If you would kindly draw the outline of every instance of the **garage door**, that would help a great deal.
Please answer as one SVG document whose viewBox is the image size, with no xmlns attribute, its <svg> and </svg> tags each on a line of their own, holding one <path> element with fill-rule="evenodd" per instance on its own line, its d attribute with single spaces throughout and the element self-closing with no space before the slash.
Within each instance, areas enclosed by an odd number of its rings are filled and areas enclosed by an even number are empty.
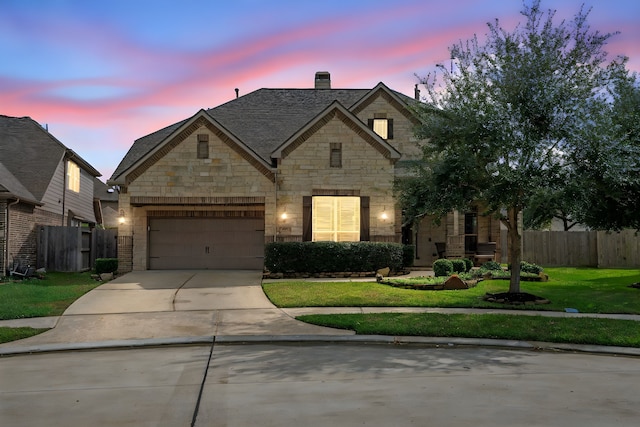
<svg viewBox="0 0 640 427">
<path fill-rule="evenodd" d="M 264 260 L 264 219 L 248 218 L 149 218 L 149 269 L 262 269 Z"/>
</svg>

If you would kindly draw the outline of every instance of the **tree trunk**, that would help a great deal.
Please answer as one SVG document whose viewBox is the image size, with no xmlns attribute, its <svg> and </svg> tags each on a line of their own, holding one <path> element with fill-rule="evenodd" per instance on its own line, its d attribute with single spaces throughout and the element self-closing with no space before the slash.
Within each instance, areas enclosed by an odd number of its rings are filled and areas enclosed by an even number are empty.
<svg viewBox="0 0 640 427">
<path fill-rule="evenodd" d="M 507 213 L 509 224 L 507 228 L 508 238 L 509 261 L 511 265 L 511 274 L 509 288 L 509 293 L 516 293 L 520 292 L 520 264 L 522 259 L 521 246 L 522 238 L 519 232 L 518 222 L 519 210 L 516 208 L 509 208 Z"/>
</svg>

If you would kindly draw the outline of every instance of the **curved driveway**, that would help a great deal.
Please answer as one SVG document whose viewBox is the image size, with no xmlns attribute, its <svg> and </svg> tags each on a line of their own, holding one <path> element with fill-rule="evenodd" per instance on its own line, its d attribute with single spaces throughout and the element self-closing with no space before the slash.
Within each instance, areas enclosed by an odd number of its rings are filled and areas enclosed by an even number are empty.
<svg viewBox="0 0 640 427">
<path fill-rule="evenodd" d="M 295 335 L 310 334 L 333 335 L 353 335 L 353 332 L 309 325 L 294 319 L 273 305 L 265 296 L 261 287 L 262 275 L 260 271 L 226 270 L 203 270 L 161 271 L 155 270 L 130 272 L 96 288 L 75 301 L 59 319 L 54 329 L 39 335 L 17 342 L 3 344 L 0 347 L 10 347 L 48 344 L 81 343 L 121 340 L 239 335 Z"/>
</svg>

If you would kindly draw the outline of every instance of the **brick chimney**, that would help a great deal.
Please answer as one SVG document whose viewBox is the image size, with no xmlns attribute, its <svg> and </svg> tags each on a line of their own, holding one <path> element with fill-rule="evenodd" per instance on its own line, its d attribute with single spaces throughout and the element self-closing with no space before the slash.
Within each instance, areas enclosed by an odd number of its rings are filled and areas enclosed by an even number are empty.
<svg viewBox="0 0 640 427">
<path fill-rule="evenodd" d="M 330 73 L 325 71 L 319 71 L 321 72 L 316 72 L 315 77 L 315 89 L 331 89 L 331 80 Z"/>
</svg>

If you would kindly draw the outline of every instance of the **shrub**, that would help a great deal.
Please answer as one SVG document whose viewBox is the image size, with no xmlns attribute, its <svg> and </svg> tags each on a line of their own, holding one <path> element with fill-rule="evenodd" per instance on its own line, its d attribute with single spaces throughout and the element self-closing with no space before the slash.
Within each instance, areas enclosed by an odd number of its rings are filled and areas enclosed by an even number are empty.
<svg viewBox="0 0 640 427">
<path fill-rule="evenodd" d="M 95 266 L 96 274 L 108 273 L 112 273 L 117 271 L 118 267 L 118 258 L 97 258 L 95 261 Z"/>
<path fill-rule="evenodd" d="M 531 273 L 534 274 L 538 274 L 543 271 L 542 267 L 538 265 L 533 263 L 529 263 L 525 261 L 522 261 L 520 265 L 521 265 L 521 272 Z"/>
<path fill-rule="evenodd" d="M 403 267 L 409 267 L 413 266 L 415 258 L 415 246 L 413 245 L 404 245 L 403 248 Z"/>
<path fill-rule="evenodd" d="M 305 272 L 309 273 L 353 271 L 358 272 L 369 272 L 388 267 L 392 270 L 398 270 L 402 267 L 405 250 L 401 244 L 392 243 L 358 242 L 275 242 L 265 245 L 265 267 L 272 272 Z"/>
<path fill-rule="evenodd" d="M 471 270 L 474 265 L 473 261 L 471 259 L 467 258 L 463 258 L 462 260 L 464 261 L 465 265 L 465 272 L 467 272 L 471 271 Z"/>
<path fill-rule="evenodd" d="M 466 272 L 466 264 L 463 259 L 452 259 L 451 262 L 453 270 L 453 272 L 458 273 L 462 273 Z"/>
<path fill-rule="evenodd" d="M 487 271 L 495 271 L 502 270 L 502 268 L 498 262 L 494 261 L 488 261 L 481 265 L 481 269 Z"/>
<path fill-rule="evenodd" d="M 447 259 L 437 259 L 433 264 L 433 269 L 436 277 L 443 276 L 447 276 L 453 274 L 453 265 L 451 261 Z"/>
</svg>

